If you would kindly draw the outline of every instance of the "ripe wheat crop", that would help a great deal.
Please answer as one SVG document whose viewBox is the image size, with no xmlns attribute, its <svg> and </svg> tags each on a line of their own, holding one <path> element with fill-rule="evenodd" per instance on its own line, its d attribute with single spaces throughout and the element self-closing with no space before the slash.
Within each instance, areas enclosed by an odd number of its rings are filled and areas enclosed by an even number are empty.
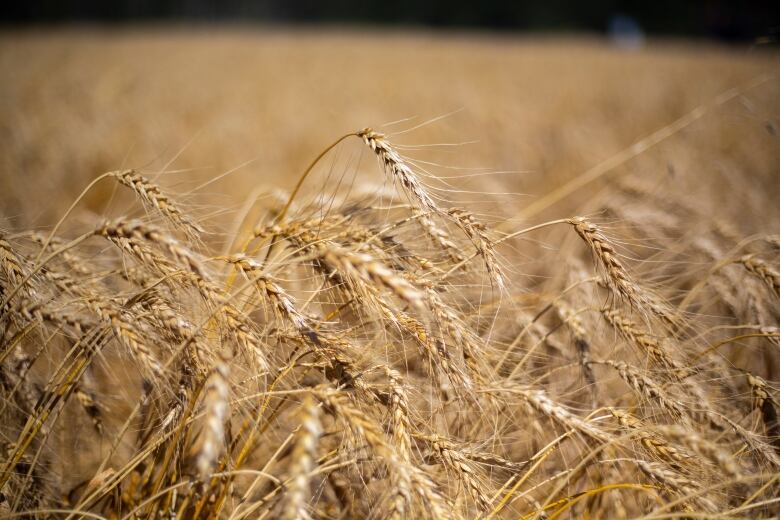
<svg viewBox="0 0 780 520">
<path fill-rule="evenodd" d="M 74 198 L 56 203 L 58 216 L 42 226 L 29 225 L 36 195 L 17 186 L 3 198 L 7 210 L 0 231 L 0 513 L 5 517 L 124 518 L 773 518 L 780 514 L 779 330 L 778 145 L 771 120 L 776 110 L 777 78 L 762 76 L 724 91 L 580 175 L 548 180 L 536 197 L 509 197 L 507 218 L 479 210 L 479 203 L 492 200 L 437 163 L 420 159 L 395 129 L 332 129 L 333 139 L 309 150 L 310 167 L 277 172 L 296 181 L 283 193 L 262 183 L 246 204 L 236 200 L 230 211 L 194 197 L 152 168 L 119 168 L 83 181 Z M 626 174 L 626 163 L 645 154 L 700 153 L 704 144 L 687 134 L 699 122 L 729 144 L 714 161 L 731 169 L 723 176 L 690 167 L 672 176 L 671 167 L 643 176 Z M 360 164 L 338 162 L 350 154 L 361 158 Z M 25 182 L 3 171 L 5 184 Z M 653 149 L 660 142 L 677 143 L 678 148 Z M 96 198 L 112 202 L 95 211 Z"/>
</svg>

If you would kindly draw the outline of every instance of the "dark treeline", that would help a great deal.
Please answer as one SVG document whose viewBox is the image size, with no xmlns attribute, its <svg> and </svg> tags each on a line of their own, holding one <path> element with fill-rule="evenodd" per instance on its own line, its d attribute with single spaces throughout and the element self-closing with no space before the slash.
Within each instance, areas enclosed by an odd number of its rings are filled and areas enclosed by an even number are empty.
<svg viewBox="0 0 780 520">
<path fill-rule="evenodd" d="M 13 3 L 4 7 L 3 21 L 6 25 L 75 22 L 167 21 L 172 20 L 208 22 L 239 21 L 273 23 L 335 23 L 456 28 L 480 28 L 492 30 L 583 31 L 605 32 L 613 25 L 616 19 L 627 19 L 647 33 L 709 37 L 728 40 L 742 40 L 773 36 L 778 28 L 777 10 L 773 1 L 734 2 L 726 0 L 660 1 L 591 0 L 583 1 L 546 0 L 541 2 L 485 0 L 474 1 L 420 0 L 377 1 L 355 0 L 169 0 L 39 0 Z"/>
</svg>

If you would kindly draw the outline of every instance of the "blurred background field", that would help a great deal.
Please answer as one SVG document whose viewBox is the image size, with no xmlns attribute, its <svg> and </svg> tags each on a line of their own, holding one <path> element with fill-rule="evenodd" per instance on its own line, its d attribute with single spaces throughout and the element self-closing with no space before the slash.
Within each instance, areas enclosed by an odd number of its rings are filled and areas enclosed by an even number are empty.
<svg viewBox="0 0 780 520">
<path fill-rule="evenodd" d="M 768 164 L 777 165 L 778 78 L 780 56 L 769 46 L 729 46 L 714 42 L 650 39 L 641 49 L 626 49 L 600 37 L 447 32 L 340 30 L 335 29 L 161 26 L 6 30 L 0 36 L 0 65 L 7 79 L 0 84 L 0 190 L 5 217 L 22 226 L 50 225 L 91 178 L 107 171 L 129 167 L 168 172 L 159 181 L 180 194 L 227 171 L 236 171 L 196 193 L 190 201 L 222 208 L 236 206 L 257 186 L 289 188 L 311 159 L 338 135 L 368 126 L 389 132 L 412 128 L 435 118 L 446 117 L 394 138 L 399 144 L 428 146 L 408 153 L 444 165 L 507 173 L 468 177 L 459 186 L 468 190 L 521 193 L 500 211 L 509 217 L 515 208 L 605 160 L 728 90 L 769 74 L 768 80 L 707 113 L 697 122 L 621 167 L 635 175 L 662 181 L 673 173 L 710 171 L 714 183 L 723 175 L 764 175 Z M 354 168 L 364 151 L 355 142 L 341 147 L 342 168 Z M 88 208 L 99 214 L 106 196 L 100 186 L 87 200 Z M 764 178 L 769 189 L 777 189 L 776 179 Z M 390 128 L 381 125 L 410 118 Z M 381 177 L 373 168 L 365 175 Z"/>
</svg>

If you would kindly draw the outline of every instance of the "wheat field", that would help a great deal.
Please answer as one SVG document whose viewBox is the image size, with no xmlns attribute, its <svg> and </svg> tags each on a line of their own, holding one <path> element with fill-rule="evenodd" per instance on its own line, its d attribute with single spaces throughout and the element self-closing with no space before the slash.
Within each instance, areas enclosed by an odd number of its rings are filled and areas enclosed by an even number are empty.
<svg viewBox="0 0 780 520">
<path fill-rule="evenodd" d="M 593 37 L 280 29 L 154 27 L 45 29 L 0 32 L 0 62 L 7 78 L 0 86 L 0 516 L 47 518 L 319 518 L 780 518 L 780 210 L 780 57 L 775 49 L 660 40 L 630 52 Z"/>
</svg>

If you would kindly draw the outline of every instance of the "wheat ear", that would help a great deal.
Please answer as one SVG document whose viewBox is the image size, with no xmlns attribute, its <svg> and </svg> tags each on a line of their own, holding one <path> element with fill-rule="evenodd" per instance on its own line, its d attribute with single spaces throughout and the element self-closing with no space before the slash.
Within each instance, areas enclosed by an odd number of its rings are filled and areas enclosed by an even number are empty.
<svg viewBox="0 0 780 520">
<path fill-rule="evenodd" d="M 439 208 L 423 187 L 420 181 L 403 159 L 388 142 L 384 134 L 378 133 L 370 128 L 366 128 L 356 133 L 376 155 L 386 172 L 394 179 L 398 180 L 401 184 L 422 209 L 439 213 Z"/>
<path fill-rule="evenodd" d="M 201 483 L 208 482 L 225 447 L 225 424 L 229 415 L 229 380 L 230 370 L 226 360 L 219 359 L 213 369 L 206 383 L 204 400 L 205 410 L 205 425 L 202 435 L 202 440 L 197 455 L 196 464 L 198 472 L 198 477 Z"/>
<path fill-rule="evenodd" d="M 307 507 L 310 495 L 310 476 L 316 466 L 318 441 L 322 431 L 319 416 L 319 409 L 316 402 L 311 395 L 307 395 L 302 403 L 300 415 L 300 427 L 292 454 L 292 462 L 283 511 L 281 517 L 286 520 L 310 519 Z"/>
<path fill-rule="evenodd" d="M 143 176 L 134 170 L 125 170 L 111 173 L 111 177 L 115 178 L 118 182 L 134 191 L 141 199 L 145 203 L 151 205 L 176 226 L 185 230 L 194 235 L 204 232 L 202 228 L 185 216 L 183 212 L 176 206 L 170 198 L 161 191 L 160 187 L 153 183 Z"/>
<path fill-rule="evenodd" d="M 774 295 L 780 298 L 780 273 L 775 270 L 762 260 L 753 255 L 745 255 L 734 261 L 740 264 L 749 272 L 762 280 Z"/>
</svg>

